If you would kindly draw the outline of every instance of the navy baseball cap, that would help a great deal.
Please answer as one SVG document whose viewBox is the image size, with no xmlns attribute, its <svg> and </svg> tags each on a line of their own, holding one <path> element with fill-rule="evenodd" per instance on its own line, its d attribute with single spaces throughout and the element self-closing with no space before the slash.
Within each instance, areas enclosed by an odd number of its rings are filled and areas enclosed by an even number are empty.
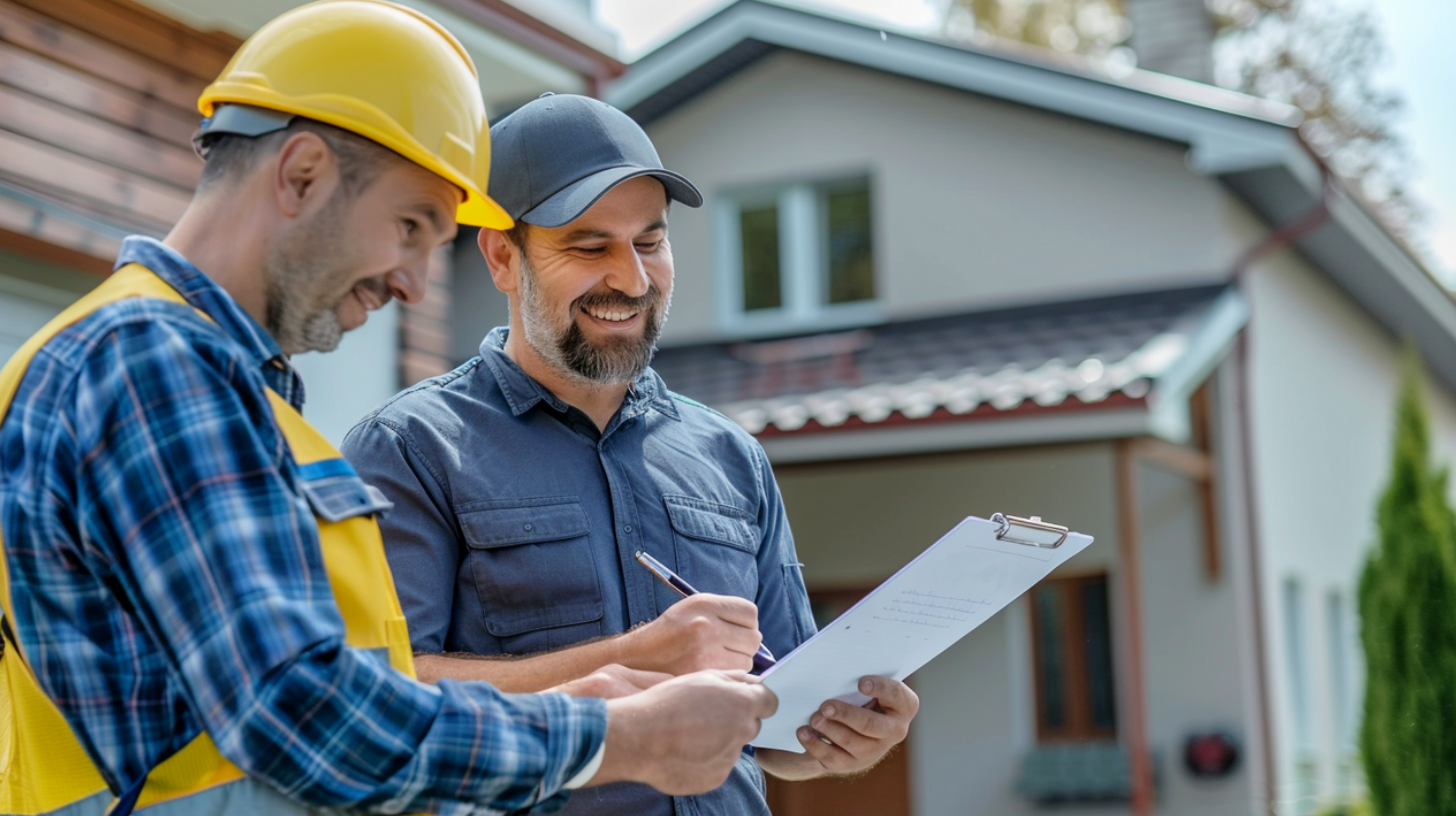
<svg viewBox="0 0 1456 816">
<path fill-rule="evenodd" d="M 578 95 L 546 93 L 515 111 L 491 127 L 491 167 L 488 193 L 513 219 L 542 227 L 560 227 L 575 220 L 615 186 L 634 177 L 651 176 L 661 181 L 671 199 L 696 208 L 704 202 L 701 193 L 687 178 L 663 168 L 658 155 L 646 133 L 631 117 L 602 101 Z"/>
</svg>

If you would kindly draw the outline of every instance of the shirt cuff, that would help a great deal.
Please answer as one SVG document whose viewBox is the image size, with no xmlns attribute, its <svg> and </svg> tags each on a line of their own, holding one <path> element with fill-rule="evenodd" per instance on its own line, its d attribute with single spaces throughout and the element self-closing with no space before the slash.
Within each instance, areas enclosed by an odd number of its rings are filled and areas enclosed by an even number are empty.
<svg viewBox="0 0 1456 816">
<path fill-rule="evenodd" d="M 575 790 L 580 788 L 592 779 L 600 769 L 603 762 L 605 751 L 605 740 L 599 747 L 588 763 L 562 786 L 564 790 Z"/>
</svg>

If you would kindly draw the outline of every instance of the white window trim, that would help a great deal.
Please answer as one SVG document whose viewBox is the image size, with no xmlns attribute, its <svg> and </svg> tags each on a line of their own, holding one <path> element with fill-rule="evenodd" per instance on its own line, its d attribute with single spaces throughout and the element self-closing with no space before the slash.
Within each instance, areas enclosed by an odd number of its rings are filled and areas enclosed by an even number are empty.
<svg viewBox="0 0 1456 816">
<path fill-rule="evenodd" d="M 721 333 L 748 337 L 795 332 L 833 330 L 874 324 L 884 321 L 880 292 L 880 242 L 875 240 L 876 299 L 844 304 L 828 304 L 823 268 L 822 215 L 817 204 L 819 189 L 833 182 L 820 179 L 730 192 L 717 196 L 713 216 L 716 323 Z M 742 251 L 740 214 L 744 206 L 771 200 L 777 201 L 780 248 L 780 268 L 783 304 L 780 308 L 744 311 Z M 872 214 L 871 230 L 876 230 Z"/>
</svg>

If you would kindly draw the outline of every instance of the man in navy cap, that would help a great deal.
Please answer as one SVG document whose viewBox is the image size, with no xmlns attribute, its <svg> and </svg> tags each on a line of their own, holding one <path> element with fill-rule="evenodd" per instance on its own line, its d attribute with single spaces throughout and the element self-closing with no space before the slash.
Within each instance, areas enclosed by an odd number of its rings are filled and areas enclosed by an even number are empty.
<svg viewBox="0 0 1456 816">
<path fill-rule="evenodd" d="M 489 681 L 507 691 L 538 691 L 615 662 L 660 678 L 705 669 L 749 669 L 759 644 L 784 655 L 814 633 L 814 625 L 779 492 L 760 444 L 724 416 L 671 392 L 649 366 L 670 302 L 674 272 L 667 236 L 670 200 L 698 208 L 703 197 L 686 178 L 664 169 L 648 137 L 630 117 L 600 101 L 573 95 L 545 95 L 492 127 L 491 195 L 517 222 L 511 231 L 482 229 L 478 241 L 497 287 L 510 297 L 510 323 L 485 337 L 479 356 L 390 400 L 350 432 L 343 449 L 365 479 L 383 490 L 396 506 L 381 525 L 422 678 Z M 725 785 L 706 795 L 673 799 L 636 783 L 579 792 L 564 812 L 600 814 L 767 814 L 760 769 L 791 780 L 865 770 L 903 739 L 919 701 L 903 682 L 870 676 L 861 689 L 875 700 L 863 709 L 829 700 L 799 734 L 806 752 L 746 751 Z M 703 593 L 681 598 L 633 560 L 641 550 L 666 563 Z"/>
</svg>

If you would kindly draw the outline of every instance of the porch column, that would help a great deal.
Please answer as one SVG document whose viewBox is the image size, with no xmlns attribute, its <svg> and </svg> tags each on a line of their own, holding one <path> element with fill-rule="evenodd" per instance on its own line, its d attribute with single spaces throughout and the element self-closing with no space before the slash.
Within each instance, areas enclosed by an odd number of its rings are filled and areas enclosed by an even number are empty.
<svg viewBox="0 0 1456 816">
<path fill-rule="evenodd" d="M 1138 474 L 1139 460 L 1132 439 L 1117 442 L 1115 452 L 1120 548 L 1121 584 L 1125 592 L 1122 634 L 1123 648 L 1118 652 L 1123 658 L 1117 675 L 1125 692 L 1122 696 L 1125 703 L 1121 725 L 1129 758 L 1131 777 L 1131 816 L 1152 816 L 1154 803 L 1152 772 L 1148 750 L 1144 677 L 1144 658 L 1141 602 L 1140 531 L 1138 512 L 1139 485 Z"/>
</svg>

